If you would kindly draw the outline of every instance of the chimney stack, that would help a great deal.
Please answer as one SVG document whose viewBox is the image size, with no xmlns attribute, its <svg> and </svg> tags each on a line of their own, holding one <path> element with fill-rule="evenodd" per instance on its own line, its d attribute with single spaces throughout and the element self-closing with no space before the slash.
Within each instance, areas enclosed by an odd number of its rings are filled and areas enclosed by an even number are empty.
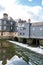
<svg viewBox="0 0 43 65">
<path fill-rule="evenodd" d="M 28 23 L 32 22 L 31 21 L 31 19 L 28 19 Z"/>
<path fill-rule="evenodd" d="M 3 14 L 3 19 L 8 20 L 8 14 L 6 13 Z"/>
</svg>

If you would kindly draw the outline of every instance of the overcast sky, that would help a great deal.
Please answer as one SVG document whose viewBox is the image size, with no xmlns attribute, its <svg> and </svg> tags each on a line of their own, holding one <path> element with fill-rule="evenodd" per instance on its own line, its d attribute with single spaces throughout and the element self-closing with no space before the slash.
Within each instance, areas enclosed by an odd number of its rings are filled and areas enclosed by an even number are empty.
<svg viewBox="0 0 43 65">
<path fill-rule="evenodd" d="M 26 20 L 28 20 L 30 18 L 32 22 L 38 22 L 38 21 L 42 22 L 43 20 L 43 0 L 0 0 L 0 18 L 2 18 L 3 13 L 6 13 L 14 19 L 19 19 L 20 18 Z"/>
</svg>

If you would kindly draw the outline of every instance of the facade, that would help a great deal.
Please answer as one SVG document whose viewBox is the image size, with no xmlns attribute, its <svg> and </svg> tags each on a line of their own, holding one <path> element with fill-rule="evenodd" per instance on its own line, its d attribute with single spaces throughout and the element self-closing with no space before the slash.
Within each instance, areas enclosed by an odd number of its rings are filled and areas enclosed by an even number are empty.
<svg viewBox="0 0 43 65">
<path fill-rule="evenodd" d="M 32 23 L 30 27 L 30 38 L 32 38 L 43 39 L 43 22 L 38 22 L 40 23 Z"/>
<path fill-rule="evenodd" d="M 22 22 L 18 22 L 18 37 L 25 38 L 29 38 L 29 23 L 26 23 L 26 21 L 24 22 L 23 20 Z"/>
<path fill-rule="evenodd" d="M 18 30 L 18 37 L 23 38 L 32 38 L 43 39 L 43 22 L 33 23 L 31 23 L 27 22 L 29 23 L 26 22 L 21 25 L 20 24 L 22 23 L 19 23 Z"/>
<path fill-rule="evenodd" d="M 24 23 L 18 22 L 19 26 L 18 24 L 18 37 L 20 42 L 26 43 L 39 45 L 39 42 L 42 46 L 43 44 L 43 22 L 32 23 L 28 22 L 29 23 L 25 22 Z"/>
<path fill-rule="evenodd" d="M 8 14 L 4 13 L 3 16 L 3 17 L 4 18 L 0 19 L 0 38 L 9 38 L 7 37 L 11 38 L 9 37 L 15 37 L 17 34 L 17 29 L 16 22 L 15 21 L 11 19 L 9 21 L 8 16 Z"/>
</svg>

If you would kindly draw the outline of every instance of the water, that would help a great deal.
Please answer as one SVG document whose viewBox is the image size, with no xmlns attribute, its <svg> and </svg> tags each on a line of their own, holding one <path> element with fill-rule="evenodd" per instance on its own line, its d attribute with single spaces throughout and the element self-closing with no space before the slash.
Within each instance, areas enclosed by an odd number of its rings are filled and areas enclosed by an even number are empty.
<svg viewBox="0 0 43 65">
<path fill-rule="evenodd" d="M 3 40 L 1 41 L 0 42 L 0 65 L 43 65 L 43 55 L 38 54 L 31 51 L 25 48 L 23 48 L 17 45 L 11 44 L 13 43 L 8 43 L 8 42 L 4 40 L 3 42 Z"/>
</svg>

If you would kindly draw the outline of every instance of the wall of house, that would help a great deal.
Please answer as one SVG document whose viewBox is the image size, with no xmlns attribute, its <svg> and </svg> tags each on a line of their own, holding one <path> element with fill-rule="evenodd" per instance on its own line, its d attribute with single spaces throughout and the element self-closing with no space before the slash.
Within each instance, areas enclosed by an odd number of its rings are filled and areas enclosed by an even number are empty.
<svg viewBox="0 0 43 65">
<path fill-rule="evenodd" d="M 13 37 L 18 37 L 18 32 L 13 32 L 13 36 L 12 34 Z"/>
<path fill-rule="evenodd" d="M 17 32 L 16 34 L 17 30 L 16 22 L 11 20 L 0 19 L 0 37 L 10 37 L 8 36 L 13 37 L 17 36 Z"/>
<path fill-rule="evenodd" d="M 30 38 L 36 38 L 43 39 L 43 26 L 40 25 L 36 26 L 38 25 L 34 26 L 31 25 L 30 32 Z"/>
<path fill-rule="evenodd" d="M 24 23 L 24 26 L 18 26 L 18 37 L 27 38 L 29 38 L 29 23 Z"/>
</svg>

